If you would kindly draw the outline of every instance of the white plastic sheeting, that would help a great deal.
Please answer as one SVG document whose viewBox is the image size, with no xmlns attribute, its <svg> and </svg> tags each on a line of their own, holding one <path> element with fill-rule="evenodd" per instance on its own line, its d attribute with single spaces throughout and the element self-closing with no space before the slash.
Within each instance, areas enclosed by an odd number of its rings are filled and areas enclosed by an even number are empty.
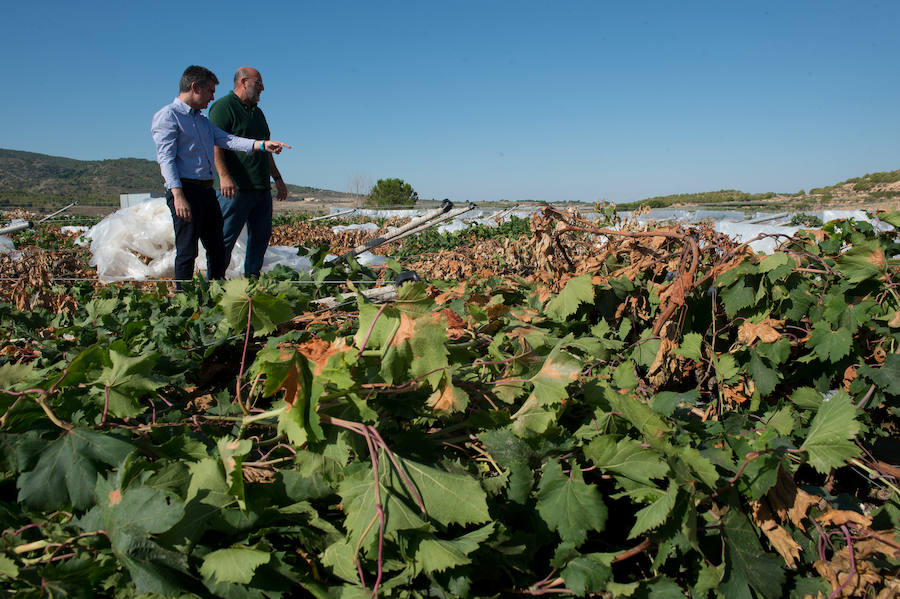
<svg viewBox="0 0 900 599">
<path fill-rule="evenodd" d="M 347 231 L 360 230 L 368 232 L 372 232 L 377 231 L 380 227 L 375 223 L 369 222 L 369 223 L 342 225 L 336 225 L 331 228 L 332 232 L 337 233 Z"/>
<path fill-rule="evenodd" d="M 768 254 L 772 253 L 778 245 L 804 227 L 798 226 L 786 226 L 763 224 L 753 224 L 746 222 L 716 221 L 713 227 L 717 232 L 722 233 L 740 243 L 746 242 L 756 238 L 761 234 L 785 236 L 783 237 L 767 237 L 750 242 L 749 246 L 756 252 L 760 252 Z"/>
<path fill-rule="evenodd" d="M 6 254 L 15 252 L 15 247 L 13 241 L 8 237 L 0 235 L 0 254 Z"/>
<path fill-rule="evenodd" d="M 174 277 L 175 250 L 172 217 L 164 199 L 158 198 L 116 211 L 88 231 L 84 236 L 91 240 L 91 266 L 96 266 L 99 280 L 106 282 L 126 280 L 142 280 Z M 271 246 L 267 249 L 262 269 L 266 273 L 280 263 L 297 271 L 307 271 L 312 267 L 309 259 L 298 255 L 295 247 Z M 246 245 L 246 231 L 238 239 L 232 252 L 231 261 L 225 277 L 234 278 L 242 276 Z M 195 272 L 206 273 L 206 252 L 200 243 L 198 258 L 195 262 Z"/>
</svg>

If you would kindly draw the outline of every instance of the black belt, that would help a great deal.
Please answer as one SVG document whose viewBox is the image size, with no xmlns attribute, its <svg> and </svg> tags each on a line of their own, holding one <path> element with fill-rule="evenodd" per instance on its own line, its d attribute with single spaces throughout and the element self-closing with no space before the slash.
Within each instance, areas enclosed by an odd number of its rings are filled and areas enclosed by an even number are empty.
<svg viewBox="0 0 900 599">
<path fill-rule="evenodd" d="M 214 181 L 210 179 L 211 180 L 201 180 L 197 179 L 181 178 L 182 183 L 185 183 L 204 188 L 212 189 L 214 185 Z"/>
</svg>

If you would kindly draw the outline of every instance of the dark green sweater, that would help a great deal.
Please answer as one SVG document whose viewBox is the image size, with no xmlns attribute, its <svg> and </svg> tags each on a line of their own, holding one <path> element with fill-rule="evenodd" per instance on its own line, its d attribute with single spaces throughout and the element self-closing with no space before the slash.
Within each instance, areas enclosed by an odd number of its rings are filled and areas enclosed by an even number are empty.
<svg viewBox="0 0 900 599">
<path fill-rule="evenodd" d="M 257 106 L 248 108 L 232 90 L 225 96 L 214 102 L 209 110 L 209 119 L 212 123 L 228 133 L 256 140 L 270 140 L 270 131 L 262 110 Z M 226 166 L 238 190 L 248 190 L 271 189 L 270 176 L 269 156 L 267 152 L 257 150 L 248 154 L 224 150 Z"/>
</svg>

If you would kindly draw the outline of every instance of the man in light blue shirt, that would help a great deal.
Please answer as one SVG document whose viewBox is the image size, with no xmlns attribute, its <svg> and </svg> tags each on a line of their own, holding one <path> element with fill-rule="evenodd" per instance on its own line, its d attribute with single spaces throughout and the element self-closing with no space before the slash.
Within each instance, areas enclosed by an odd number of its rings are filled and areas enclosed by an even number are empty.
<svg viewBox="0 0 900 599">
<path fill-rule="evenodd" d="M 224 244 L 222 215 L 213 186 L 214 146 L 247 153 L 258 151 L 279 154 L 282 149 L 292 147 L 282 142 L 269 140 L 253 140 L 228 134 L 210 123 L 201 112 L 213 99 L 218 79 L 210 70 L 199 66 L 189 66 L 181 77 L 178 97 L 154 114 L 150 130 L 157 147 L 157 158 L 167 191 L 167 203 L 172 214 L 176 241 L 175 278 L 179 290 L 183 281 L 193 278 L 194 263 L 198 252 L 198 241 L 202 242 L 207 253 L 207 274 L 210 279 L 223 279 L 227 265 L 227 254 Z"/>
</svg>

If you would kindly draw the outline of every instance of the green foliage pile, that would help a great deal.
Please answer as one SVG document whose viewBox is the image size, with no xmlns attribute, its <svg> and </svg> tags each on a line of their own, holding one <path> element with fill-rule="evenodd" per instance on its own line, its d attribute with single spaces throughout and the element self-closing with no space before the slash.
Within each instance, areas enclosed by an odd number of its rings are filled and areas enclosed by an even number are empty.
<svg viewBox="0 0 900 599">
<path fill-rule="evenodd" d="M 68 290 L 74 309 L 19 311 L 0 303 L 0 580 L 15 596 L 388 597 L 489 597 L 559 593 L 638 597 L 795 597 L 827 595 L 844 582 L 847 593 L 874 594 L 896 585 L 898 559 L 893 553 L 900 509 L 896 480 L 880 474 L 867 454 L 882 436 L 897 436 L 900 407 L 900 298 L 896 292 L 898 238 L 865 225 L 843 222 L 826 225 L 824 238 L 797 237 L 787 249 L 762 259 L 706 244 L 692 259 L 687 236 L 610 253 L 603 263 L 548 284 L 522 280 L 406 283 L 395 303 L 378 306 L 359 296 L 343 312 L 323 311 L 311 300 L 338 291 L 317 281 L 360 275 L 322 268 L 311 278 L 278 271 L 257 281 L 199 282 L 178 295 L 78 285 Z M 547 249 L 595 244 L 590 233 L 576 232 Z M 663 304 L 678 306 L 655 335 Z M 649 255 L 651 249 L 673 253 L 669 261 Z M 900 225 L 900 213 L 883 219 Z"/>
<path fill-rule="evenodd" d="M 487 226 L 483 224 L 474 224 L 461 231 L 449 233 L 441 233 L 434 227 L 414 236 L 405 239 L 399 248 L 391 252 L 393 256 L 401 258 L 420 256 L 462 246 L 469 245 L 478 241 L 492 239 L 515 239 L 531 237 L 530 220 L 513 216 L 494 227 Z"/>
<path fill-rule="evenodd" d="M 370 191 L 367 200 L 367 205 L 374 206 L 411 206 L 415 204 L 418 199 L 418 195 L 414 190 L 410 184 L 398 178 L 388 178 L 386 179 L 379 179 Z"/>
</svg>

